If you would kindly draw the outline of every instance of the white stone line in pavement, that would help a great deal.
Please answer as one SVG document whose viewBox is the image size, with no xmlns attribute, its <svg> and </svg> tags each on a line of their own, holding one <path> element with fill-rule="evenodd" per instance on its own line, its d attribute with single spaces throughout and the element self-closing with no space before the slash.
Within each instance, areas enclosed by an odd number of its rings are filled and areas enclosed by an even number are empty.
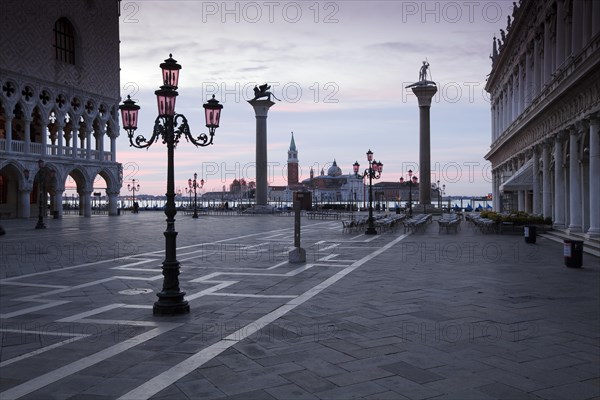
<svg viewBox="0 0 600 400">
<path fill-rule="evenodd" d="M 150 263 L 155 263 L 159 261 L 160 260 L 154 259 L 147 259 L 149 258 L 143 259 L 138 261 L 136 256 L 136 262 L 126 264 L 113 267 L 111 267 L 111 269 L 118 270 L 126 270 L 145 271 L 149 271 L 156 272 L 156 269 L 152 269 L 130 268 L 133 266 L 145 264 Z"/>
<path fill-rule="evenodd" d="M 1 368 L 19 361 L 38 355 L 48 351 L 87 337 L 92 335 L 88 334 L 62 333 L 56 332 L 48 332 L 40 333 L 39 331 L 35 331 L 11 329 L 0 329 L 0 332 L 13 332 L 23 334 L 45 335 L 54 336 L 69 336 L 70 338 L 35 350 L 21 355 L 7 360 L 0 363 L 0 368 Z"/>
<path fill-rule="evenodd" d="M 21 275 L 8 278 L 0 279 L 0 284 L 4 284 L 6 282 L 27 278 L 44 275 L 52 273 L 68 271 L 68 270 L 97 265 L 115 261 L 119 258 L 110 258 L 110 259 L 87 263 L 77 265 L 44 271 Z"/>
<path fill-rule="evenodd" d="M 145 342 L 182 325 L 183 324 L 163 324 L 163 325 L 114 345 L 91 355 L 83 358 L 18 385 L 0 393 L 0 399 L 5 400 L 10 400 L 17 399 L 48 385 L 98 363 L 121 353 L 133 347 Z"/>
<path fill-rule="evenodd" d="M 110 304 L 102 307 L 97 308 L 68 317 L 57 320 L 56 322 L 72 322 L 80 320 L 87 317 L 108 311 L 125 306 L 121 303 Z"/>
<path fill-rule="evenodd" d="M 324 257 L 319 258 L 317 261 L 331 261 L 331 259 L 336 257 L 340 254 L 330 254 Z"/>
<path fill-rule="evenodd" d="M 0 319 L 9 319 L 18 316 L 24 315 L 30 313 L 36 312 L 41 310 L 69 303 L 71 301 L 50 301 L 42 305 L 34 306 L 12 312 L 3 314 L 0 314 Z"/>
<path fill-rule="evenodd" d="M 133 399 L 138 400 L 147 399 L 176 382 L 237 343 L 273 322 L 335 283 L 362 265 L 386 251 L 409 235 L 404 234 L 377 250 L 371 253 L 295 298 L 271 312 L 249 324 L 222 340 L 204 349 L 120 397 L 119 400 Z"/>
<path fill-rule="evenodd" d="M 288 264 L 289 262 L 290 261 L 286 260 L 279 263 L 265 269 L 266 270 L 272 270 L 284 265 Z"/>
<path fill-rule="evenodd" d="M 340 243 L 334 243 L 328 246 L 323 248 L 319 248 L 318 250 L 320 251 L 324 251 L 332 249 L 336 247 L 340 246 Z"/>
<path fill-rule="evenodd" d="M 219 292 L 217 293 L 212 293 L 209 295 L 213 296 L 234 297 L 257 298 L 275 298 L 273 299 L 282 298 L 294 298 L 297 296 L 293 295 L 269 295 L 253 294 L 235 293 Z"/>
<path fill-rule="evenodd" d="M 143 305 L 127 304 L 129 305 L 124 305 L 123 308 L 144 309 L 153 309 L 153 305 Z"/>
<path fill-rule="evenodd" d="M 214 286 L 201 291 L 190 295 L 186 295 L 186 300 L 189 302 L 198 298 L 204 296 L 211 294 L 219 290 L 234 284 L 238 282 L 239 281 L 223 281 L 218 284 Z M 214 283 L 216 282 L 206 281 L 208 283 Z"/>
<path fill-rule="evenodd" d="M 1 284 L 2 286 L 6 285 L 15 286 L 30 287 L 47 288 L 56 289 L 67 288 L 67 286 L 61 285 L 38 284 L 34 283 L 20 282 L 2 282 Z"/>
</svg>

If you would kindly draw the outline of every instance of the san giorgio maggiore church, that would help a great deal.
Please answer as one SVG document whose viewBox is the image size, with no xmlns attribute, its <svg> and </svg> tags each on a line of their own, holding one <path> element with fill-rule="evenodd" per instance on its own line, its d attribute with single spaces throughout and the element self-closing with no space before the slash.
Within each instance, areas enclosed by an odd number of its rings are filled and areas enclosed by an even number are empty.
<svg viewBox="0 0 600 400">
<path fill-rule="evenodd" d="M 269 186 L 269 201 L 273 203 L 292 203 L 293 199 L 293 193 L 299 191 L 306 191 L 311 192 L 312 200 L 313 204 L 337 203 L 356 204 L 362 203 L 367 199 L 368 193 L 365 192 L 365 186 L 361 176 L 356 176 L 353 172 L 348 174 L 343 174 L 335 159 L 327 169 L 322 168 L 319 174 L 315 175 L 314 167 L 310 169 L 310 174 L 309 178 L 300 181 L 300 175 L 298 153 L 293 133 L 288 151 L 287 168 L 287 185 L 283 186 Z"/>
<path fill-rule="evenodd" d="M 36 215 L 43 187 L 42 201 L 47 200 L 55 217 L 62 216 L 62 204 L 66 186 L 78 193 L 79 215 L 91 216 L 92 191 L 101 188 L 109 203 L 109 214 L 117 215 L 117 199 L 122 183 L 122 167 L 116 160 L 116 140 L 119 134 L 118 105 L 120 99 L 119 22 L 119 1 L 82 0 L 1 0 L 0 13 L 3 17 L 0 26 L 0 161 L 0 217 L 25 218 Z"/>
<path fill-rule="evenodd" d="M 492 164 L 494 209 L 507 211 L 518 210 L 551 218 L 554 228 L 596 239 L 600 236 L 600 0 L 522 0 L 513 12 L 513 21 L 509 19 L 506 31 L 501 30 L 500 40 L 494 39 L 491 70 L 486 87 L 491 96 L 492 128 L 492 146 L 485 157 Z"/>
</svg>

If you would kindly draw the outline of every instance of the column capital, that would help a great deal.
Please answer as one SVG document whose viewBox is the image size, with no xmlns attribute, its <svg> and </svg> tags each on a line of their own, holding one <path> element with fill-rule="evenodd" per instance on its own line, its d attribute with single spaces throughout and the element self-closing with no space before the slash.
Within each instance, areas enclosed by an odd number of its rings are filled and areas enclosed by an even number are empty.
<svg viewBox="0 0 600 400">
<path fill-rule="evenodd" d="M 596 125 L 600 124 L 600 111 L 595 111 L 597 112 L 593 112 L 586 116 L 586 120 L 588 121 L 589 125 Z"/>
<path fill-rule="evenodd" d="M 263 100 L 251 99 L 253 100 L 248 100 L 248 102 L 254 109 L 256 118 L 257 117 L 262 117 L 266 118 L 268 113 L 269 108 L 275 104 L 275 103 L 269 100 Z"/>
<path fill-rule="evenodd" d="M 555 142 L 561 142 L 565 140 L 567 138 L 568 134 L 568 130 L 564 129 L 562 130 L 560 130 L 555 136 Z"/>
<path fill-rule="evenodd" d="M 585 119 L 584 119 L 575 123 L 575 127 L 576 131 L 580 134 L 583 134 L 588 128 L 589 130 L 589 121 Z"/>
</svg>

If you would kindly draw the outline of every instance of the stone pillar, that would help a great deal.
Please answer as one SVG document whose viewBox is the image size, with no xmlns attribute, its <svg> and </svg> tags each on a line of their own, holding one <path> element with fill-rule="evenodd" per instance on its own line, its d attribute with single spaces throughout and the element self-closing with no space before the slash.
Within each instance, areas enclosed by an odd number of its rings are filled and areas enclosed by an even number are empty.
<svg viewBox="0 0 600 400">
<path fill-rule="evenodd" d="M 525 85 L 524 89 L 525 93 L 525 106 L 530 105 L 533 97 L 533 57 L 532 48 L 533 44 L 531 42 L 527 47 L 525 61 L 525 67 L 524 65 L 525 73 Z"/>
<path fill-rule="evenodd" d="M 413 93 L 417 96 L 419 108 L 420 120 L 420 127 L 419 166 L 420 170 L 419 195 L 419 203 L 423 206 L 425 211 L 430 207 L 431 199 L 431 171 L 430 148 L 430 108 L 432 98 L 437 91 L 437 87 L 433 84 L 418 84 L 412 87 Z"/>
<path fill-rule="evenodd" d="M 31 214 L 30 198 L 31 188 L 18 189 L 18 204 L 19 204 L 17 217 L 20 218 L 26 219 L 30 218 Z"/>
<path fill-rule="evenodd" d="M 114 136 L 108 136 L 110 137 L 111 155 L 111 161 L 115 162 L 117 160 L 116 157 L 116 137 Z M 104 156 L 105 155 L 101 156 L 104 157 Z"/>
<path fill-rule="evenodd" d="M 108 208 L 109 216 L 117 216 L 118 214 L 118 199 L 119 191 L 108 191 L 107 189 L 106 193 L 108 197 Z"/>
<path fill-rule="evenodd" d="M 91 122 L 87 124 L 86 129 L 86 157 L 87 161 L 92 159 L 91 139 L 92 137 L 93 127 Z"/>
<path fill-rule="evenodd" d="M 593 37 L 599 33 L 600 33 L 600 2 L 596 1 L 592 1 L 592 7 L 591 28 L 591 33 L 592 37 Z"/>
<path fill-rule="evenodd" d="M 518 203 L 517 208 L 518 206 L 518 211 L 526 211 L 526 205 L 525 201 L 526 197 L 526 190 L 519 190 L 518 193 Z"/>
<path fill-rule="evenodd" d="M 92 213 L 92 203 L 91 198 L 92 190 L 86 190 L 79 192 L 80 202 L 80 214 L 81 216 L 81 211 L 83 211 L 83 216 L 86 217 L 91 217 Z"/>
<path fill-rule="evenodd" d="M 256 120 L 256 205 L 263 208 L 267 206 L 268 182 L 267 142 L 267 119 L 269 108 L 276 103 L 269 100 L 258 100 L 254 99 L 247 102 L 254 108 Z"/>
<path fill-rule="evenodd" d="M 533 200 L 532 209 L 533 213 L 537 215 L 541 214 L 540 201 L 540 191 L 539 168 L 539 149 L 535 146 L 532 153 L 533 161 Z"/>
<path fill-rule="evenodd" d="M 550 146 L 547 142 L 542 145 L 542 213 L 545 218 L 552 216 L 552 191 L 551 182 L 550 159 Z"/>
<path fill-rule="evenodd" d="M 63 214 L 63 200 L 64 188 L 57 188 L 53 194 L 53 199 L 54 209 L 51 211 L 57 211 L 58 213 L 58 218 L 62 218 Z"/>
<path fill-rule="evenodd" d="M 572 20 L 571 25 L 572 29 L 571 38 L 571 50 L 573 55 L 577 55 L 582 48 L 583 32 L 583 0 L 573 0 L 572 7 Z"/>
<path fill-rule="evenodd" d="M 555 166 L 554 177 L 554 216 L 553 227 L 560 229 L 565 229 L 565 198 L 566 194 L 565 187 L 564 170 L 563 147 L 563 141 L 564 137 L 562 133 L 559 133 L 556 137 L 554 151 Z"/>
<path fill-rule="evenodd" d="M 541 90 L 542 84 L 542 65 L 543 61 L 542 56 L 543 49 L 542 48 L 542 34 L 538 31 L 534 40 L 533 63 L 533 72 L 534 76 L 533 79 L 534 83 L 533 98 L 537 97 Z"/>
<path fill-rule="evenodd" d="M 590 178 L 589 193 L 590 215 L 590 226 L 587 232 L 588 237 L 597 239 L 600 238 L 600 153 L 600 117 L 596 114 L 590 118 L 590 141 L 589 174 Z"/>
<path fill-rule="evenodd" d="M 74 123 L 73 122 L 72 138 L 71 136 L 72 144 L 72 154 L 71 154 L 73 158 L 78 158 L 77 152 L 78 144 L 77 146 L 78 139 L 79 129 L 76 128 Z"/>
<path fill-rule="evenodd" d="M 5 151 L 8 152 L 12 152 L 12 124 L 13 118 L 12 113 L 10 113 L 5 115 Z"/>
<path fill-rule="evenodd" d="M 492 195 L 493 197 L 493 210 L 497 212 L 501 212 L 501 201 L 500 203 L 501 197 L 500 188 L 502 175 L 500 170 L 496 170 L 493 175 L 493 191 Z"/>
<path fill-rule="evenodd" d="M 551 35 L 551 24 L 550 20 L 555 16 L 551 16 L 544 22 L 544 45 L 544 51 L 543 55 L 544 59 L 543 72 L 543 84 L 547 84 L 550 80 L 553 71 L 552 68 L 552 59 L 551 42 L 552 44 Z"/>
<path fill-rule="evenodd" d="M 59 156 L 63 156 L 63 150 L 64 130 L 64 123 L 60 122 L 58 118 L 57 119 L 57 155 Z"/>
<path fill-rule="evenodd" d="M 555 55 L 556 56 L 555 61 L 556 67 L 559 68 L 562 64 L 564 62 L 565 56 L 565 0 L 558 0 L 557 3 L 556 28 Z"/>
<path fill-rule="evenodd" d="M 31 135 L 31 125 L 32 119 L 29 115 L 24 118 L 24 151 L 25 155 L 30 153 Z"/>
<path fill-rule="evenodd" d="M 582 218 L 581 185 L 581 176 L 579 164 L 579 135 L 579 126 L 570 128 L 569 137 L 569 174 L 570 188 L 569 193 L 570 197 L 569 204 L 569 232 L 582 232 Z"/>
<path fill-rule="evenodd" d="M 582 43 L 583 47 L 590 43 L 592 29 L 592 0 L 583 0 L 583 7 L 582 5 L 583 10 L 582 33 Z M 597 2 L 599 0 L 594 0 L 593 2 Z"/>
<path fill-rule="evenodd" d="M 523 113 L 525 106 L 525 69 L 523 65 L 524 61 L 520 61 L 519 64 L 519 114 Z"/>
</svg>

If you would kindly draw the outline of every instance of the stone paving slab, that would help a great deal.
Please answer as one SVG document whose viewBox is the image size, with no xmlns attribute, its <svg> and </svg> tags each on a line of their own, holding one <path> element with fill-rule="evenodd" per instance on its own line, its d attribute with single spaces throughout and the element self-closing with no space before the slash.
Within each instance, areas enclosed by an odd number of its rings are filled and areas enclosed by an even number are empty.
<svg viewBox="0 0 600 400">
<path fill-rule="evenodd" d="M 176 223 L 181 286 L 192 309 L 188 316 L 152 317 L 152 305 L 162 284 L 161 265 L 164 254 L 164 215 L 155 211 L 114 217 L 81 218 L 73 216 L 47 221 L 47 230 L 33 230 L 36 220 L 3 220 L 7 234 L 0 239 L 0 398 L 111 399 L 220 399 L 389 399 L 600 398 L 600 262 L 586 253 L 582 270 L 564 267 L 561 245 L 541 238 L 532 246 L 519 236 L 483 235 L 465 223 L 457 234 L 440 233 L 432 223 L 423 233 L 405 234 L 402 229 L 375 236 L 342 232 L 341 221 L 303 220 L 302 245 L 307 251 L 306 264 L 288 264 L 287 253 L 293 246 L 293 218 L 270 216 L 203 216 L 196 220 L 180 215 Z"/>
</svg>

